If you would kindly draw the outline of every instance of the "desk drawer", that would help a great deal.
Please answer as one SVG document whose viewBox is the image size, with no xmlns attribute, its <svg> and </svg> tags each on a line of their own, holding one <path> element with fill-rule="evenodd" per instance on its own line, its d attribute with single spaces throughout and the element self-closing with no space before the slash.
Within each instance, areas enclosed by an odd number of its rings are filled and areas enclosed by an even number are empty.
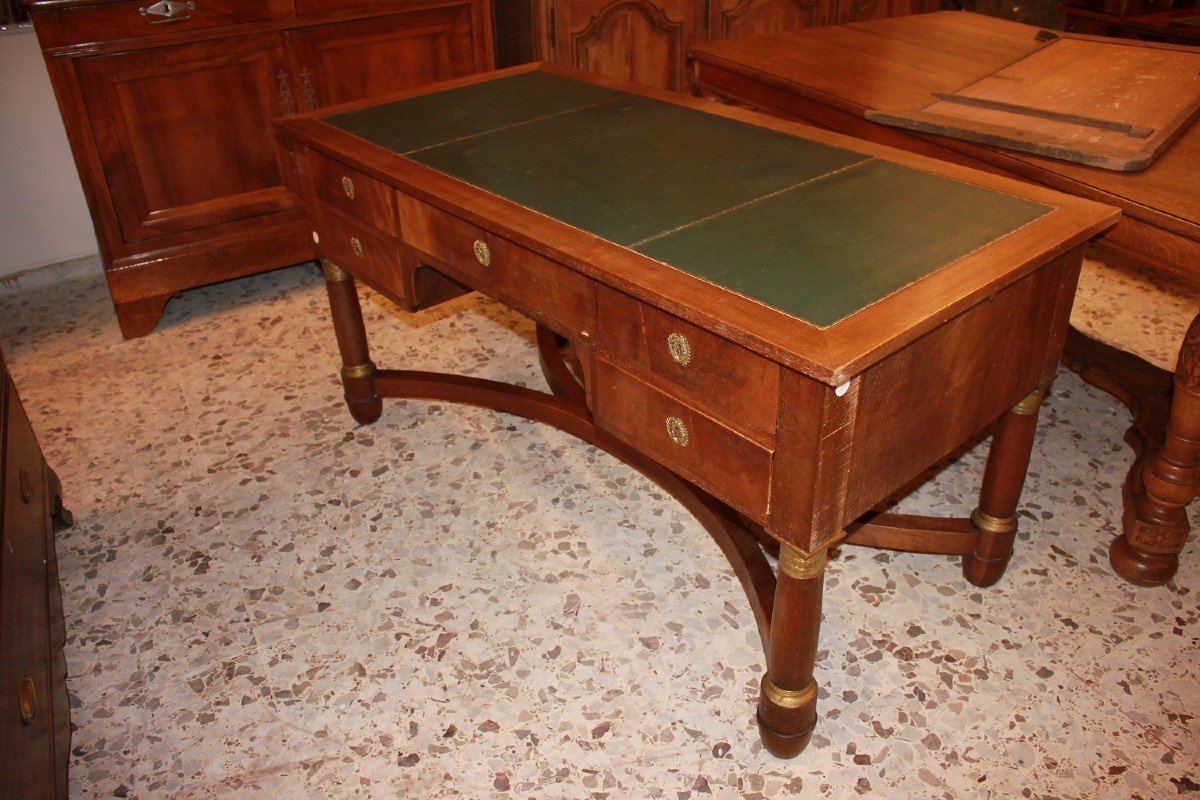
<svg viewBox="0 0 1200 800">
<path fill-rule="evenodd" d="M 450 275 L 485 293 L 496 296 L 560 333 L 571 337 L 588 329 L 591 287 L 589 279 L 563 265 L 534 253 L 506 239 L 400 193 L 397 197 L 401 229 L 406 243 L 432 259 L 435 267 L 444 267 Z"/>
<path fill-rule="evenodd" d="M 46 470 L 32 430 L 10 383 L 0 390 L 10 392 L 5 447 L 2 535 L 0 565 L 0 746 L 0 773 L 14 776 L 19 787 L 23 778 L 36 783 L 52 773 L 53 741 L 50 647 L 49 582 L 47 556 L 50 535 Z"/>
<path fill-rule="evenodd" d="M 315 204 L 314 222 L 319 239 L 316 248 L 321 257 L 330 260 L 351 274 L 378 288 L 409 301 L 400 267 L 400 240 L 381 235 L 379 231 L 322 202 Z"/>
<path fill-rule="evenodd" d="M 598 286 L 597 291 L 597 323 L 594 341 L 636 364 L 656 378 L 664 379 L 672 386 L 667 390 L 681 389 L 696 406 L 748 433 L 773 436 L 776 426 L 780 378 L 778 365 L 738 345 L 608 287 Z"/>
<path fill-rule="evenodd" d="M 394 190 L 389 186 L 345 165 L 338 161 L 309 151 L 308 160 L 314 191 L 319 198 L 330 206 L 336 208 L 390 236 L 397 236 L 399 232 Z"/>
<path fill-rule="evenodd" d="M 765 521 L 767 515 L 772 452 L 733 431 L 684 402 L 649 385 L 600 356 L 593 367 L 593 410 L 598 423 L 673 471 L 693 482 L 757 521 Z"/>
<path fill-rule="evenodd" d="M 50 21 L 54 26 L 46 28 L 52 41 L 42 42 L 46 47 L 81 43 L 110 41 L 127 38 L 171 34 L 179 32 L 293 16 L 292 0 L 193 0 L 193 6 L 188 9 L 188 0 L 171 0 L 171 8 L 157 0 L 131 0 L 122 2 L 83 6 L 59 11 Z"/>
</svg>

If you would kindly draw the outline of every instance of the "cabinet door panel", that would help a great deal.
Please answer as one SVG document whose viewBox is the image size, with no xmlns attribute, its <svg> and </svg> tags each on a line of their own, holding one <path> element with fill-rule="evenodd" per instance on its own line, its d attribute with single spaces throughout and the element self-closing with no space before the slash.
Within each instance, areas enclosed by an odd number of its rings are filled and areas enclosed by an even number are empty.
<svg viewBox="0 0 1200 800">
<path fill-rule="evenodd" d="M 684 59 L 701 16 L 697 11 L 698 4 L 689 0 L 674 0 L 651 2 L 644 0 L 563 0 L 555 6 L 555 38 L 557 42 L 557 62 L 588 71 L 661 88 L 681 90 L 686 86 Z"/>
<path fill-rule="evenodd" d="M 123 238 L 131 242 L 201 228 L 298 206 L 298 199 L 283 186 L 270 130 L 269 119 L 295 110 L 282 35 L 268 34 L 81 59 L 78 69 L 94 137 Z"/>
<path fill-rule="evenodd" d="M 711 5 L 713 16 L 710 23 L 710 36 L 715 39 L 757 35 L 765 35 L 818 26 L 832 21 L 832 0 L 722 0 Z"/>
<path fill-rule="evenodd" d="M 397 92 L 439 81 L 465 76 L 487 68 L 486 58 L 476 52 L 474 42 L 482 36 L 474 30 L 472 3 L 464 2 L 443 7 L 298 30 L 289 34 L 296 70 L 301 80 L 302 107 L 308 109 Z"/>
</svg>

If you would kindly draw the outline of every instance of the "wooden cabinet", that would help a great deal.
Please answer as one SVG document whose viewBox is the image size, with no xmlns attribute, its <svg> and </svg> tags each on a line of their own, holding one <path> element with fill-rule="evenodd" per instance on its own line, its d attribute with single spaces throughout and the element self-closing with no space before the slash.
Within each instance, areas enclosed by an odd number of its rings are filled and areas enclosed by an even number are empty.
<svg viewBox="0 0 1200 800">
<path fill-rule="evenodd" d="M 497 38 L 501 43 L 502 66 L 533 60 L 543 60 L 661 88 L 687 90 L 686 50 L 695 41 L 755 35 L 934 10 L 940 0 L 520 0 L 496 15 Z"/>
<path fill-rule="evenodd" d="M 70 734 L 63 651 L 65 638 L 52 531 L 56 520 L 66 523 L 69 516 L 61 509 L 57 479 L 46 466 L 27 418 L 0 358 L 0 553 L 0 776 L 0 800 L 67 797 L 67 763 Z"/>
<path fill-rule="evenodd" d="M 279 163 L 268 122 L 273 118 L 470 74 L 492 67 L 490 16 L 486 0 L 197 0 L 194 4 L 91 0 L 31 0 L 27 4 L 44 53 L 98 235 L 110 291 L 124 335 L 129 338 L 152 331 L 168 298 L 183 290 L 312 258 L 311 226 L 284 178 L 294 165 Z"/>
</svg>

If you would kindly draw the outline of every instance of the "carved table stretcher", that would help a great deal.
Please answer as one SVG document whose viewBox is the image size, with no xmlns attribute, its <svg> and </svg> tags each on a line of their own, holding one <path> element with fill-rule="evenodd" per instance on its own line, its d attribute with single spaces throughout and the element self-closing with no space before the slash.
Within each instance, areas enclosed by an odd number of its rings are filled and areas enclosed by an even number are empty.
<svg viewBox="0 0 1200 800">
<path fill-rule="evenodd" d="M 325 272 L 349 409 L 362 424 L 378 419 L 383 396 L 473 403 L 551 424 L 595 444 L 649 475 L 690 509 L 719 544 L 747 590 L 768 658 L 757 719 L 764 742 L 775 755 L 793 757 L 807 744 L 816 720 L 814 670 L 826 549 L 842 540 L 915 551 L 961 554 L 967 579 L 981 586 L 998 581 L 1007 563 L 1040 400 L 1060 358 L 1084 243 L 1116 222 L 1116 210 L 1091 202 L 748 112 L 536 65 L 277 122 L 280 140 L 311 217 Z M 414 311 L 476 289 L 533 318 L 551 394 L 467 377 L 378 368 L 372 363 L 355 286 L 357 278 Z M 996 426 L 978 507 L 970 519 L 947 520 L 874 513 L 871 509 L 992 422 Z"/>
</svg>

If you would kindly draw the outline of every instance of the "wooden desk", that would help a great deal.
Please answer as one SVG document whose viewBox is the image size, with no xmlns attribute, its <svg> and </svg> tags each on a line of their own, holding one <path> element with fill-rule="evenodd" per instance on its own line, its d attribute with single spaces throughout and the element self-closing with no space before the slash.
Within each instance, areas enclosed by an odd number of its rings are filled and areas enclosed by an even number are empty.
<svg viewBox="0 0 1200 800">
<path fill-rule="evenodd" d="M 1046 190 L 698 100 L 555 69 L 523 67 L 378 104 L 362 104 L 277 122 L 322 255 L 350 413 L 363 424 L 379 418 L 382 396 L 470 402 L 552 424 L 603 448 L 647 473 L 692 510 L 721 546 L 739 576 L 755 611 L 768 662 L 758 717 L 764 742 L 777 756 L 795 756 L 807 743 L 816 719 L 814 670 L 826 549 L 846 536 L 866 544 L 963 555 L 965 576 L 981 586 L 999 580 L 1010 555 L 1040 397 L 1057 368 L 1084 242 L 1115 222 L 1113 209 Z M 534 318 L 551 394 L 470 378 L 376 368 L 371 359 L 354 283 L 357 278 L 416 311 L 471 287 Z M 872 514 L 871 509 L 975 433 L 999 419 L 978 507 L 971 519 L 947 520 Z M 779 556 L 776 576 L 759 544 Z"/>
<path fill-rule="evenodd" d="M 911 109 L 928 102 L 931 92 L 953 92 L 1031 51 L 1038 28 L 963 12 L 939 12 L 934 14 L 816 29 L 777 36 L 704 43 L 693 48 L 692 57 L 700 91 L 864 139 L 1011 176 L 1120 207 L 1123 218 L 1100 242 L 1102 246 L 1200 286 L 1200 125 L 1193 125 L 1148 170 L 1122 173 L 878 125 L 862 118 L 867 109 Z M 1136 421 L 1127 436 L 1137 454 L 1126 483 L 1123 533 L 1110 548 L 1110 559 L 1118 574 L 1139 585 L 1160 585 L 1173 577 L 1189 531 L 1185 510 L 1200 480 L 1200 316 L 1187 333 L 1174 378 L 1133 357 L 1073 335 L 1068 343 L 1068 365 L 1130 406 Z"/>
</svg>

